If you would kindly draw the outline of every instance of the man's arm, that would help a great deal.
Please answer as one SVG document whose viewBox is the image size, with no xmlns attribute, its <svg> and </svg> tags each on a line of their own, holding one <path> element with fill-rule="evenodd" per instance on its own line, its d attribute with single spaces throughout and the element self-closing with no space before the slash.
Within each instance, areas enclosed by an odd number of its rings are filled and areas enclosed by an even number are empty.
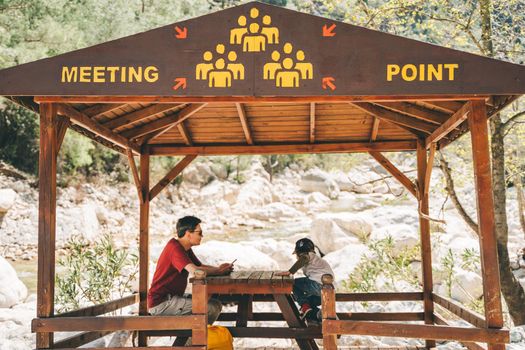
<svg viewBox="0 0 525 350">
<path fill-rule="evenodd" d="M 195 270 L 201 270 L 205 272 L 209 276 L 218 275 L 222 275 L 230 273 L 233 269 L 232 268 L 232 264 L 222 264 L 218 267 L 206 265 L 197 266 L 192 263 L 190 263 L 186 265 L 184 269 L 188 271 L 190 275 L 194 275 Z"/>
</svg>

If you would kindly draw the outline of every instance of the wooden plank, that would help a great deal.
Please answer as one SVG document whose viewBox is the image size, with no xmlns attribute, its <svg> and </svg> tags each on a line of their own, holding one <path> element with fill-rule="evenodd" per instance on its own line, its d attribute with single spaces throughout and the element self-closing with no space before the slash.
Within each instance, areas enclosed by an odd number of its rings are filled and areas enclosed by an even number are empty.
<svg viewBox="0 0 525 350">
<path fill-rule="evenodd" d="M 471 342 L 462 342 L 462 343 L 467 349 L 472 350 L 486 350 L 486 348 L 481 345 L 477 343 Z M 436 324 L 448 326 L 449 324 L 440 314 L 436 313 L 434 313 L 434 319 Z"/>
<path fill-rule="evenodd" d="M 213 294 L 291 294 L 292 290 L 292 285 L 280 286 L 273 286 L 270 284 L 249 284 L 251 283 L 244 284 L 224 283 L 220 284 L 212 283 L 208 283 L 208 291 L 210 295 Z"/>
<path fill-rule="evenodd" d="M 491 172 L 491 163 L 489 147 L 489 136 L 485 106 L 484 101 L 472 101 L 469 103 L 470 109 L 468 120 L 471 132 L 471 136 L 475 181 L 479 234 L 481 262 L 483 282 L 485 311 L 485 318 L 487 323 L 487 327 L 494 328 L 498 328 L 503 327 L 503 322 L 500 289 L 500 284 L 497 248 L 498 243 L 496 237 L 494 215 L 494 207 Z"/>
<path fill-rule="evenodd" d="M 424 100 L 425 102 L 432 101 L 450 101 L 478 99 L 483 100 L 487 99 L 490 95 L 481 95 L 445 94 L 439 95 L 436 94 L 432 95 L 361 95 L 357 96 L 353 95 L 335 95 L 330 96 L 326 95 L 300 96 L 197 96 L 140 96 L 136 95 L 132 96 L 34 96 L 35 102 L 64 103 L 115 103 L 119 102 L 126 103 L 197 103 L 209 102 L 213 103 L 226 102 L 242 103 L 251 102 L 343 102 L 383 101 L 387 102 Z"/>
<path fill-rule="evenodd" d="M 57 157 L 60 150 L 67 131 L 70 125 L 71 125 L 71 121 L 67 117 L 59 116 L 57 119 L 57 126 L 56 147 Z"/>
<path fill-rule="evenodd" d="M 99 104 L 95 104 L 88 107 L 82 110 L 82 113 L 95 120 L 104 114 L 113 111 L 122 107 L 126 105 L 126 103 L 112 103 L 108 104 L 106 103 L 103 103 Z"/>
<path fill-rule="evenodd" d="M 53 332 L 57 331 L 64 332 L 87 331 L 107 331 L 130 330 L 154 330 L 177 329 L 191 329 L 200 327 L 202 321 L 207 318 L 203 315 L 190 315 L 186 316 L 128 316 L 82 317 L 41 318 L 33 319 L 31 326 L 32 332 Z"/>
<path fill-rule="evenodd" d="M 235 271 L 230 275 L 231 279 L 235 279 L 235 283 L 248 283 L 248 280 L 250 276 L 253 272 L 244 270 L 245 271 Z"/>
<path fill-rule="evenodd" d="M 453 313 L 464 320 L 475 326 L 479 328 L 486 328 L 486 322 L 483 316 L 473 311 L 468 310 L 460 304 L 448 298 L 439 295 L 433 292 L 433 301 L 444 308 Z"/>
<path fill-rule="evenodd" d="M 316 122 L 315 103 L 313 102 L 311 103 L 310 104 L 310 143 L 315 143 L 315 138 Z"/>
<path fill-rule="evenodd" d="M 111 348 L 111 350 L 131 350 L 129 349 L 138 350 L 207 350 L 207 346 L 162 346 L 144 347 L 140 346 L 138 347 L 119 347 L 115 348 L 115 347 Z M 105 347 L 103 348 L 87 348 L 90 350 L 105 350 L 109 349 Z M 65 348 L 62 350 L 76 350 L 76 348 Z"/>
<path fill-rule="evenodd" d="M 58 113 L 70 118 L 73 123 L 78 125 L 84 128 L 98 136 L 103 138 L 125 149 L 130 148 L 136 152 L 136 153 L 140 153 L 140 150 L 138 146 L 124 137 L 115 133 L 109 129 L 99 124 L 91 119 L 86 115 L 79 111 L 69 105 L 63 104 L 59 104 L 57 107 Z"/>
<path fill-rule="evenodd" d="M 139 306 L 139 315 L 144 316 L 148 314 L 147 303 L 147 294 L 149 283 L 149 219 L 150 199 L 149 195 L 150 181 L 150 162 L 149 149 L 146 147 L 140 155 L 140 173 L 142 196 L 142 200 L 139 205 L 140 209 L 139 218 L 139 293 L 140 297 Z M 138 340 L 139 346 L 147 346 L 147 338 L 139 332 L 139 338 Z"/>
<path fill-rule="evenodd" d="M 127 306 L 132 305 L 139 302 L 139 293 L 134 293 L 134 294 L 115 300 L 104 303 L 83 308 L 76 310 L 55 315 L 55 317 L 67 317 L 90 316 L 96 316 L 105 314 L 114 311 L 118 310 Z"/>
<path fill-rule="evenodd" d="M 253 271 L 250 275 L 248 279 L 248 284 L 257 284 L 259 283 L 259 279 L 262 274 L 263 274 L 263 271 Z"/>
<path fill-rule="evenodd" d="M 271 284 L 273 273 L 272 271 L 263 271 L 263 272 L 259 278 L 258 283 L 261 284 Z"/>
<path fill-rule="evenodd" d="M 134 181 L 137 191 L 140 203 L 141 202 L 143 202 L 142 193 L 142 187 L 141 182 L 136 165 L 132 151 L 129 149 L 127 149 L 126 152 L 128 160 L 133 177 Z"/>
<path fill-rule="evenodd" d="M 252 299 L 250 295 L 242 295 L 237 307 L 236 327 L 246 327 L 248 324 L 249 314 L 251 313 L 252 309 L 252 303 L 253 297 Z"/>
<path fill-rule="evenodd" d="M 429 193 L 429 188 L 431 180 L 431 176 L 434 162 L 435 154 L 437 146 L 434 142 L 430 147 L 429 150 L 429 154 L 427 164 L 427 166 L 424 179 L 424 190 L 423 192 L 427 197 Z"/>
<path fill-rule="evenodd" d="M 387 109 L 378 106 L 371 103 L 352 103 L 352 105 L 378 118 L 386 120 L 396 124 L 405 128 L 409 128 L 409 131 L 413 129 L 427 134 L 431 134 L 435 129 L 434 125 L 406 115 L 405 114 L 397 113 Z M 418 136 L 420 135 L 418 132 Z"/>
<path fill-rule="evenodd" d="M 322 313 L 323 325 L 327 320 L 336 320 L 336 300 L 335 289 L 333 285 L 333 276 L 327 275 L 322 275 L 322 283 L 321 298 L 322 308 L 321 306 Z M 335 334 L 330 334 L 323 332 L 323 346 L 328 350 L 337 350 L 337 338 Z"/>
<path fill-rule="evenodd" d="M 397 112 L 403 113 L 408 115 L 431 123 L 440 125 L 446 121 L 450 116 L 444 113 L 428 109 L 411 103 L 405 102 L 379 102 L 375 104 L 380 106 L 389 108 Z"/>
<path fill-rule="evenodd" d="M 79 334 L 65 338 L 55 342 L 52 349 L 76 348 L 112 333 L 112 331 L 95 331 L 93 332 L 83 332 Z"/>
<path fill-rule="evenodd" d="M 192 104 L 177 112 L 173 114 L 156 120 L 147 124 L 139 126 L 135 128 L 122 132 L 121 135 L 130 139 L 136 138 L 161 129 L 164 129 L 165 133 L 165 127 L 173 127 L 190 117 L 204 107 L 206 104 Z"/>
<path fill-rule="evenodd" d="M 193 141 L 192 143 L 191 135 L 187 127 L 186 126 L 184 121 L 178 124 L 177 123 L 177 128 L 185 144 L 189 146 L 193 146 Z"/>
<path fill-rule="evenodd" d="M 252 135 L 248 121 L 246 113 L 246 111 L 243 104 L 239 103 L 235 104 L 238 114 L 239 118 L 241 122 L 242 127 L 247 143 L 251 145 L 254 144 L 253 138 Z"/>
<path fill-rule="evenodd" d="M 38 233 L 38 259 L 37 282 L 37 317 L 48 317 L 53 316 L 54 312 L 55 250 L 56 228 L 56 178 L 57 144 L 56 140 L 57 134 L 57 110 L 56 105 L 43 102 L 40 106 L 40 142 L 39 165 L 39 210 Z M 47 348 L 53 346 L 53 333 L 40 331 L 36 336 L 36 348 Z"/>
<path fill-rule="evenodd" d="M 417 194 L 416 185 L 393 164 L 384 156 L 378 152 L 369 152 L 370 155 L 386 170 L 400 182 L 413 196 L 417 198 Z"/>
<path fill-rule="evenodd" d="M 426 184 L 425 182 L 427 171 L 427 152 L 423 141 L 418 141 L 417 158 L 417 171 L 419 202 L 418 207 L 420 213 L 425 215 L 419 215 L 421 252 L 422 266 L 423 292 L 423 298 L 425 318 L 425 324 L 433 324 L 433 316 L 434 310 L 432 298 L 433 287 L 432 270 L 431 242 L 430 235 L 430 223 L 428 219 L 429 211 L 429 206 L 428 193 L 425 193 Z M 426 344 L 427 348 L 435 347 L 435 341 L 427 339 Z"/>
<path fill-rule="evenodd" d="M 425 140 L 425 145 L 428 149 L 432 143 L 436 143 L 445 137 L 453 130 L 459 126 L 464 120 L 466 120 L 471 109 L 471 103 L 469 102 L 465 104 L 456 112 L 444 123 L 429 135 Z"/>
<path fill-rule="evenodd" d="M 360 301 L 358 302 L 369 301 L 419 301 L 423 300 L 423 293 L 419 292 L 374 292 L 370 293 L 336 293 L 336 300 L 339 302 L 353 302 Z"/>
<path fill-rule="evenodd" d="M 208 293 L 205 278 L 205 273 L 198 269 L 195 273 L 194 280 L 192 283 L 192 314 L 202 316 L 201 321 L 192 327 L 192 345 L 207 345 L 207 332 L 208 310 Z"/>
<path fill-rule="evenodd" d="M 376 117 L 374 117 L 373 125 L 371 130 L 370 133 L 370 142 L 374 142 L 376 139 L 378 134 L 380 122 L 380 119 Z"/>
<path fill-rule="evenodd" d="M 147 107 L 131 112 L 110 120 L 102 124 L 105 127 L 114 130 L 130 124 L 138 122 L 148 118 L 171 110 L 180 106 L 180 104 L 154 104 Z"/>
<path fill-rule="evenodd" d="M 373 321 L 420 321 L 424 320 L 424 312 L 376 312 L 378 313 L 370 312 L 365 312 L 361 313 L 357 312 L 349 313 L 337 313 L 338 319 L 343 320 L 350 320 Z"/>
<path fill-rule="evenodd" d="M 151 155 L 161 156 L 196 155 L 239 155 L 262 154 L 297 154 L 320 153 L 343 153 L 358 152 L 381 151 L 408 151 L 416 149 L 416 141 L 401 141 L 379 142 L 370 143 L 366 142 L 342 143 L 312 144 L 302 144 L 265 145 L 249 146 L 244 145 L 222 146 L 204 146 L 184 147 L 173 145 L 155 144 L 151 146 Z"/>
<path fill-rule="evenodd" d="M 329 320 L 323 321 L 322 330 L 324 334 L 344 334 L 393 337 L 441 340 L 450 340 L 472 342 L 485 342 L 489 341 L 501 344 L 509 342 L 509 332 L 505 330 L 469 328 L 447 326 L 431 325 L 422 325 L 402 323 L 394 323 L 386 322 L 376 323 L 364 321 L 351 321 Z"/>
<path fill-rule="evenodd" d="M 290 296 L 281 294 L 275 294 L 274 297 L 282 313 L 285 320 L 290 327 L 305 328 L 307 327 L 303 320 L 300 319 L 299 314 L 297 310 L 293 301 Z M 301 350 L 318 350 L 318 347 L 314 340 L 307 340 L 296 338 L 295 339 L 298 345 Z M 323 346 L 327 349 L 326 345 Z"/>
<path fill-rule="evenodd" d="M 423 101 L 417 101 L 424 105 L 427 105 L 438 109 L 446 113 L 454 114 L 456 112 L 464 105 L 464 101 L 438 101 L 427 100 Z"/>
<path fill-rule="evenodd" d="M 187 167 L 197 156 L 195 155 L 188 155 L 178 162 L 176 166 L 166 175 L 151 189 L 150 194 L 150 200 L 154 199 L 157 195 Z"/>
</svg>

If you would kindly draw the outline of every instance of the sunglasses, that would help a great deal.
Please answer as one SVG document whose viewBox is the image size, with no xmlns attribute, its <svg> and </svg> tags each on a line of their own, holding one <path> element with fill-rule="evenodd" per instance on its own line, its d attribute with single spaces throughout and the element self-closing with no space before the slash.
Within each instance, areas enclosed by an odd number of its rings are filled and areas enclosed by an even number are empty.
<svg viewBox="0 0 525 350">
<path fill-rule="evenodd" d="M 193 230 L 195 231 L 191 231 L 189 232 L 195 233 L 202 237 L 203 235 L 203 231 L 201 230 L 197 231 L 199 230 Z"/>
</svg>

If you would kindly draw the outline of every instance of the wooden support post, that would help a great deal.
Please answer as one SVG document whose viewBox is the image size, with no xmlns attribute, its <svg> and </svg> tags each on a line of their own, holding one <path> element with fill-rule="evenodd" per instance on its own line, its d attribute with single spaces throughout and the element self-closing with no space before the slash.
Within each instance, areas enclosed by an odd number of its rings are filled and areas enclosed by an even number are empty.
<svg viewBox="0 0 525 350">
<path fill-rule="evenodd" d="M 500 289 L 500 281 L 497 250 L 497 241 L 495 232 L 494 207 L 491 172 L 491 165 L 489 149 L 489 140 L 486 111 L 484 101 L 472 100 L 470 104 L 471 108 L 468 117 L 469 126 L 471 131 L 471 136 L 475 182 L 477 197 L 477 207 L 479 231 L 481 263 L 483 283 L 485 314 L 487 328 L 503 328 L 503 322 Z M 505 348 L 504 344 L 488 344 L 488 350 L 499 350 Z"/>
<path fill-rule="evenodd" d="M 41 318 L 53 316 L 54 310 L 55 253 L 56 213 L 56 187 L 57 127 L 57 110 L 56 105 L 43 102 L 40 106 L 40 142 L 39 165 L 39 212 L 38 235 L 38 258 L 37 297 L 37 317 Z M 53 344 L 53 332 L 48 333 L 38 332 L 36 338 L 36 348 L 51 348 Z"/>
<path fill-rule="evenodd" d="M 425 146 L 424 140 L 419 140 L 417 144 L 417 164 L 419 213 L 421 250 L 422 262 L 423 292 L 424 309 L 425 319 L 425 324 L 433 324 L 433 313 L 434 315 L 432 296 L 433 289 L 431 251 L 430 226 L 429 220 L 422 215 L 428 216 L 429 212 L 429 206 L 428 193 L 425 192 L 427 171 L 427 152 Z M 435 340 L 426 340 L 426 348 L 435 347 Z"/>
<path fill-rule="evenodd" d="M 369 152 L 370 155 L 386 170 L 394 177 L 415 197 L 417 197 L 416 187 L 410 179 L 404 175 L 404 173 L 397 169 L 397 167 L 393 164 L 384 156 L 379 152 Z"/>
<path fill-rule="evenodd" d="M 140 175 L 142 194 L 142 200 L 140 204 L 139 253 L 139 293 L 140 297 L 139 308 L 139 315 L 143 316 L 148 314 L 147 305 L 148 277 L 149 253 L 149 213 L 150 199 L 149 194 L 150 178 L 149 163 L 150 159 L 148 146 L 143 148 L 140 158 Z M 139 346 L 147 346 L 147 337 L 141 332 L 139 332 Z"/>
<path fill-rule="evenodd" d="M 336 320 L 336 299 L 335 290 L 333 284 L 333 276 L 326 274 L 322 276 L 323 287 L 322 285 L 322 301 L 323 335 L 323 348 L 327 350 L 337 350 L 337 334 L 329 334 L 325 330 L 324 324 L 325 324 L 324 320 Z"/>
<path fill-rule="evenodd" d="M 192 345 L 200 345 L 207 346 L 207 325 L 208 303 L 207 287 L 205 278 L 206 276 L 206 272 L 199 270 L 195 270 L 194 277 L 192 289 L 192 315 L 204 315 L 203 321 L 198 328 L 192 328 Z"/>
</svg>

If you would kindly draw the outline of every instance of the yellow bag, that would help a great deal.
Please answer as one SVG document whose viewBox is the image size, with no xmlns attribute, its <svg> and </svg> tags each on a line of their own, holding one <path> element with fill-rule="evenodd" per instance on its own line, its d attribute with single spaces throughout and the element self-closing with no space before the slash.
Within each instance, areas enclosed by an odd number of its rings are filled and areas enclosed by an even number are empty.
<svg viewBox="0 0 525 350">
<path fill-rule="evenodd" d="M 233 350 L 233 338 L 229 331 L 226 327 L 218 326 L 212 326 L 208 325 L 208 331 L 207 340 L 208 350 Z"/>
</svg>

